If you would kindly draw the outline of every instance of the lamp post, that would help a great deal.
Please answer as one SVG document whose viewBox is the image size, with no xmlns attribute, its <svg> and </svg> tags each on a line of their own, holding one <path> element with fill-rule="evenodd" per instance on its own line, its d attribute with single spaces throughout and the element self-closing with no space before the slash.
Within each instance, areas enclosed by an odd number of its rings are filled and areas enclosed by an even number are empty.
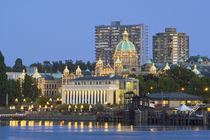
<svg viewBox="0 0 210 140">
<path fill-rule="evenodd" d="M 91 104 L 89 107 L 89 111 L 91 112 L 92 106 Z"/>
<path fill-rule="evenodd" d="M 204 91 L 207 92 L 209 92 L 207 91 L 209 90 L 207 86 L 205 89 L 204 87 Z"/>
<path fill-rule="evenodd" d="M 71 109 L 71 105 L 68 106 L 68 110 L 70 113 Z"/>
<path fill-rule="evenodd" d="M 181 89 L 182 93 L 185 89 L 183 86 Z"/>
<path fill-rule="evenodd" d="M 81 105 L 80 110 L 82 113 L 83 106 L 84 105 Z"/>
</svg>

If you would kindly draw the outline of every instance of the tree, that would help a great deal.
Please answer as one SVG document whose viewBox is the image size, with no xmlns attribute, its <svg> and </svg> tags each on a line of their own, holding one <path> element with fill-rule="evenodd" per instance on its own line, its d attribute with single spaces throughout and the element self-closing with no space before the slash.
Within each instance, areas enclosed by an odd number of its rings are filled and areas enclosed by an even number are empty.
<svg viewBox="0 0 210 140">
<path fill-rule="evenodd" d="M 173 68 L 170 68 L 172 69 L 165 71 L 167 72 L 163 74 L 164 76 L 173 78 L 175 82 L 179 85 L 181 86 L 179 87 L 184 87 L 184 88 L 188 87 L 189 83 L 190 80 L 194 78 L 196 78 L 196 77 L 195 73 L 190 70 L 186 69 L 182 67 L 177 67 Z"/>
<path fill-rule="evenodd" d="M 5 105 L 6 101 L 6 92 L 7 88 L 6 90 L 7 84 L 7 79 L 6 70 L 6 66 L 4 62 L 4 57 L 1 52 L 0 50 L 0 105 Z"/>
<path fill-rule="evenodd" d="M 145 81 L 145 86 L 144 93 L 151 93 L 156 92 L 157 88 L 157 82 L 153 80 L 147 80 L 149 81 Z"/>
<path fill-rule="evenodd" d="M 178 84 L 175 82 L 173 78 L 169 77 L 160 77 L 158 81 L 158 91 L 161 92 L 170 92 L 179 91 L 179 89 L 180 89 Z"/>
<path fill-rule="evenodd" d="M 10 104 L 14 104 L 15 99 L 18 98 L 16 99 L 21 100 L 22 97 L 21 94 L 20 84 L 19 81 L 12 80 L 8 80 L 7 85 L 7 92 L 9 96 L 8 95 L 9 99 L 8 97 L 9 103 Z"/>
<path fill-rule="evenodd" d="M 22 89 L 22 93 L 25 98 L 27 97 L 31 99 L 33 101 L 35 101 L 41 93 L 42 92 L 38 89 L 37 85 L 36 80 L 32 79 L 32 77 L 27 75 L 28 74 L 26 74 L 23 84 Z"/>
<path fill-rule="evenodd" d="M 22 59 L 21 58 L 17 58 L 15 62 L 15 65 L 13 67 L 13 71 L 18 72 L 22 72 L 23 69 L 25 69 L 25 67 L 22 63 Z"/>
</svg>

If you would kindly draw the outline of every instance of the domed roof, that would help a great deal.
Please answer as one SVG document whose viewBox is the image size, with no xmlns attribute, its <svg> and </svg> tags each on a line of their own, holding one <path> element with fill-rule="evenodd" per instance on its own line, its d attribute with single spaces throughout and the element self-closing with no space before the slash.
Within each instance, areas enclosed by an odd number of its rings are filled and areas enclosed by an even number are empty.
<svg viewBox="0 0 210 140">
<path fill-rule="evenodd" d="M 97 63 L 98 64 L 103 64 L 103 62 L 99 56 L 99 59 Z"/>
<path fill-rule="evenodd" d="M 164 70 L 169 70 L 170 68 L 167 62 L 166 65 L 164 68 Z"/>
<path fill-rule="evenodd" d="M 24 79 L 25 79 L 25 74 L 26 76 L 25 69 L 23 69 L 22 73 L 19 77 L 19 78 Z"/>
<path fill-rule="evenodd" d="M 187 66 L 186 69 L 191 70 L 191 67 L 189 66 Z"/>
<path fill-rule="evenodd" d="M 90 70 L 88 68 L 84 71 L 89 72 L 90 72 Z"/>
<path fill-rule="evenodd" d="M 123 40 L 119 42 L 116 48 L 117 51 L 132 51 L 136 50 L 136 49 L 133 43 L 128 40 L 128 33 L 125 27 L 125 30 L 123 34 Z"/>
<path fill-rule="evenodd" d="M 200 63 L 204 61 L 203 60 L 200 56 L 198 59 L 199 64 Z"/>
<path fill-rule="evenodd" d="M 197 66 L 195 65 L 193 70 L 192 71 L 197 75 L 201 74 L 200 73 L 200 72 L 201 71 L 197 70 Z"/>
<path fill-rule="evenodd" d="M 181 57 L 178 61 L 179 63 L 183 63 L 184 61 Z"/>
<path fill-rule="evenodd" d="M 66 66 L 64 70 L 64 73 L 69 73 L 69 70 L 67 66 Z"/>
<path fill-rule="evenodd" d="M 60 71 L 58 71 L 52 76 L 56 79 L 58 79 L 62 78 L 62 75 Z"/>
<path fill-rule="evenodd" d="M 150 67 L 150 71 L 156 71 L 157 70 L 153 62 L 151 69 Z"/>
<path fill-rule="evenodd" d="M 79 64 L 76 70 L 76 73 L 81 73 L 81 68 L 80 70 Z"/>
<path fill-rule="evenodd" d="M 146 64 L 152 64 L 152 62 L 149 58 L 149 60 L 147 60 Z"/>
<path fill-rule="evenodd" d="M 39 73 L 37 67 L 35 71 L 35 73 L 31 76 L 36 79 L 37 79 L 41 77 L 41 75 Z"/>
<path fill-rule="evenodd" d="M 120 64 L 121 62 L 119 58 L 119 56 L 116 61 L 117 64 Z"/>
</svg>

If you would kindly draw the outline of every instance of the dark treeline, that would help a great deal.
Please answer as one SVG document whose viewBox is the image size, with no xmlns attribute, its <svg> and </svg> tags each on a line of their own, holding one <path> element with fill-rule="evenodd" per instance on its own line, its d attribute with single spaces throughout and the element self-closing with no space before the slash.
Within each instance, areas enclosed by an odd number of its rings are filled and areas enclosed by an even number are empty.
<svg viewBox="0 0 210 140">
<path fill-rule="evenodd" d="M 51 73 L 55 73 L 59 71 L 62 73 L 65 68 L 65 66 L 69 66 L 68 67 L 70 71 L 71 72 L 75 72 L 76 69 L 78 65 L 79 65 L 82 70 L 86 70 L 87 68 L 91 71 L 93 71 L 95 68 L 95 63 L 92 63 L 89 61 L 86 63 L 81 60 L 78 60 L 74 62 L 71 60 L 65 60 L 64 62 L 62 61 L 55 61 L 49 62 L 51 61 L 45 61 L 42 63 L 34 63 L 29 66 L 35 66 L 37 67 L 39 72 L 44 73 L 44 72 Z M 18 60 L 17 58 L 13 67 L 11 67 L 7 66 L 7 71 L 10 72 L 20 72 L 27 67 L 23 65 L 22 59 L 18 58 Z"/>
<path fill-rule="evenodd" d="M 8 95 L 8 101 L 9 105 L 14 104 L 17 97 L 18 101 L 18 102 L 22 102 L 24 98 L 27 102 L 34 102 L 38 99 L 37 98 L 41 93 L 41 92 L 37 87 L 37 82 L 30 76 L 26 75 L 25 78 L 24 82 L 22 84 L 22 89 L 20 86 L 20 81 L 18 80 L 8 80 L 7 77 L 6 72 L 8 69 L 16 71 L 22 71 L 23 67 L 24 68 L 26 67 L 22 65 L 22 60 L 17 58 L 16 63 L 13 67 L 14 68 L 6 67 L 6 66 L 4 62 L 4 57 L 0 50 L 0 106 L 4 106 L 6 103 L 6 95 Z"/>
</svg>

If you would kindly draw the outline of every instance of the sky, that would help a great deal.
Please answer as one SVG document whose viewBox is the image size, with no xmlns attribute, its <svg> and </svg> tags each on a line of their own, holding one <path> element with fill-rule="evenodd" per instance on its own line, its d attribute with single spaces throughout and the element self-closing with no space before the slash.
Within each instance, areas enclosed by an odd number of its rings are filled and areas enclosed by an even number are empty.
<svg viewBox="0 0 210 140">
<path fill-rule="evenodd" d="M 5 58 L 5 63 L 10 66 L 13 66 L 16 58 L 21 58 L 24 65 L 29 65 L 33 63 L 40 62 L 47 60 L 52 61 L 72 59 L 73 60 L 94 61 L 95 57 L 95 30 L 95 26 L 104 24 L 109 25 L 111 21 L 119 20 L 124 24 L 144 24 L 148 25 L 148 29 L 149 53 L 149 57 L 152 57 L 152 36 L 159 32 L 164 32 L 166 27 L 176 27 L 178 32 L 185 32 L 190 38 L 190 55 L 196 55 L 198 54 L 210 57 L 210 46 L 208 41 L 210 40 L 210 0 L 0 0 L 0 48 Z"/>
</svg>

